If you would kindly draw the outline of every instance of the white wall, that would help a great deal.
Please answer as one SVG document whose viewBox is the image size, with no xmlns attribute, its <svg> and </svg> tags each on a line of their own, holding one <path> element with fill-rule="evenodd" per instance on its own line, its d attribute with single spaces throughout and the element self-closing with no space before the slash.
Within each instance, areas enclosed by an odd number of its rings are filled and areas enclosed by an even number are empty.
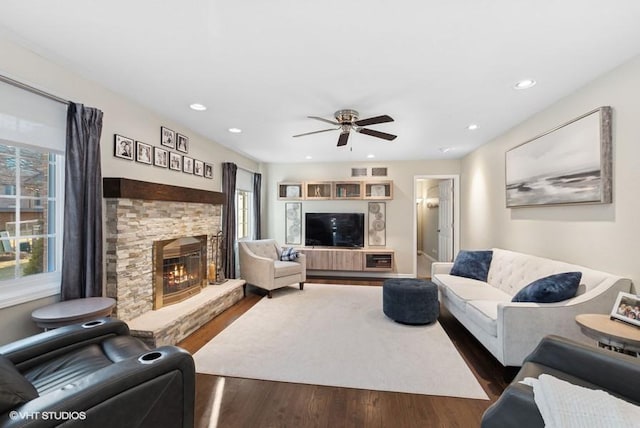
<svg viewBox="0 0 640 428">
<path fill-rule="evenodd" d="M 104 113 L 101 143 L 102 165 L 102 176 L 107 177 L 123 177 L 140 180 L 215 191 L 221 191 L 221 162 L 235 162 L 238 166 L 254 171 L 259 171 L 259 164 L 193 132 L 180 124 L 159 115 L 122 96 L 77 75 L 64 68 L 6 40 L 0 36 L 0 74 L 30 85 L 59 97 L 101 109 Z M 120 159 L 113 156 L 113 141 L 115 133 L 159 147 L 161 125 L 188 136 L 190 145 L 188 156 L 214 164 L 214 180 Z M 47 304 L 58 297 L 52 297 L 0 310 L 0 317 L 3 321 L 16 320 L 12 325 L 12 332 L 0 331 L 0 344 L 32 334 L 34 325 L 28 323 L 29 315 L 35 307 Z"/>
<path fill-rule="evenodd" d="M 499 247 L 553 258 L 630 277 L 636 285 L 640 283 L 640 223 L 637 218 L 640 213 L 640 130 L 638 126 L 640 115 L 640 56 L 604 75 L 490 142 L 463 159 L 462 163 L 461 196 L 462 248 L 478 248 Z M 505 208 L 504 155 L 507 150 L 595 108 L 606 105 L 613 106 L 613 204 L 571 206 L 537 207 L 510 209 Z"/>
<path fill-rule="evenodd" d="M 265 230 L 263 237 L 273 238 L 284 244 L 285 235 L 284 220 L 285 201 L 277 200 L 277 183 L 293 181 L 340 180 L 351 179 L 351 168 L 358 167 L 374 167 L 388 167 L 388 177 L 378 178 L 393 180 L 394 184 L 393 200 L 386 201 L 387 232 L 386 237 L 386 247 L 395 250 L 397 274 L 413 275 L 415 256 L 413 249 L 415 236 L 414 213 L 416 208 L 414 194 L 414 176 L 421 175 L 458 174 L 460 166 L 459 160 L 445 160 L 441 161 L 402 161 L 378 163 L 364 162 L 308 163 L 284 164 L 264 164 L 266 175 L 264 187 L 266 194 L 266 202 L 264 211 L 270 213 L 265 222 Z M 304 200 L 302 208 L 304 212 L 322 211 L 327 212 L 367 212 L 367 200 L 348 200 L 308 201 Z"/>
</svg>

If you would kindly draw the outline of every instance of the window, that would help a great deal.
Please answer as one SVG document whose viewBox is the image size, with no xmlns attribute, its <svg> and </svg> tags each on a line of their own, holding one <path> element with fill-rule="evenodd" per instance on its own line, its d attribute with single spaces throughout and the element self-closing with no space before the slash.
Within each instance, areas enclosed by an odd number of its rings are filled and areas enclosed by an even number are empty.
<svg viewBox="0 0 640 428">
<path fill-rule="evenodd" d="M 0 83 L 0 308 L 59 293 L 62 244 L 62 219 L 64 188 L 64 153 L 66 118 L 66 105 L 4 83 Z"/>
<path fill-rule="evenodd" d="M 236 190 L 237 199 L 236 203 L 237 211 L 237 239 L 249 238 L 251 233 L 250 226 L 251 223 L 250 218 L 250 210 L 251 192 L 246 191 L 242 190 Z"/>
</svg>

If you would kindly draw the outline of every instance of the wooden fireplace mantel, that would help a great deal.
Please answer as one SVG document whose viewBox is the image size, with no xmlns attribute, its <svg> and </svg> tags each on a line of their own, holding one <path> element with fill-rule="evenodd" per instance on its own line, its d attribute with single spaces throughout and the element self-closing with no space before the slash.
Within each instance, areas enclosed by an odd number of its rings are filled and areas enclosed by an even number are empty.
<svg viewBox="0 0 640 428">
<path fill-rule="evenodd" d="M 183 202 L 206 203 L 217 205 L 224 204 L 224 193 L 213 191 L 176 186 L 142 181 L 124 178 L 107 177 L 103 179 L 103 198 L 119 198 Z"/>
</svg>

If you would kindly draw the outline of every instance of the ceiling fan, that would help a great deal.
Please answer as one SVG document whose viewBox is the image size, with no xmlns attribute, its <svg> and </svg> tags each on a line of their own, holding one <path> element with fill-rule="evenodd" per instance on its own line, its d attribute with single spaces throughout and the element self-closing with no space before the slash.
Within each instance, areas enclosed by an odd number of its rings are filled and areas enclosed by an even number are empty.
<svg viewBox="0 0 640 428">
<path fill-rule="evenodd" d="M 334 113 L 335 121 L 315 116 L 308 116 L 308 117 L 338 126 L 336 128 L 332 128 L 304 133 L 295 135 L 292 137 L 298 137 L 336 130 L 342 130 L 336 146 L 346 146 L 351 130 L 360 133 L 391 141 L 398 137 L 384 132 L 363 128 L 366 126 L 394 121 L 389 115 L 384 115 L 358 120 L 359 114 L 356 110 L 346 109 L 339 110 Z"/>
</svg>

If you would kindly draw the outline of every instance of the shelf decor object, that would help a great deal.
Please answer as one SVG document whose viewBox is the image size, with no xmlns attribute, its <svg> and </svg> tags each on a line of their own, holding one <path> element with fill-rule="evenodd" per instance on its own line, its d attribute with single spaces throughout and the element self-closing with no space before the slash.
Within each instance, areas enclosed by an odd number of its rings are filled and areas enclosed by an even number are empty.
<svg viewBox="0 0 640 428">
<path fill-rule="evenodd" d="M 368 242 L 369 246 L 386 246 L 386 204 L 383 202 L 369 202 L 368 207 Z"/>
<path fill-rule="evenodd" d="M 572 120 L 507 151 L 505 156 L 506 208 L 565 204 L 612 203 L 612 107 L 601 107 Z"/>
<path fill-rule="evenodd" d="M 303 242 L 301 240 L 302 204 L 299 202 L 287 202 L 285 205 L 285 244 L 299 245 Z"/>
</svg>

